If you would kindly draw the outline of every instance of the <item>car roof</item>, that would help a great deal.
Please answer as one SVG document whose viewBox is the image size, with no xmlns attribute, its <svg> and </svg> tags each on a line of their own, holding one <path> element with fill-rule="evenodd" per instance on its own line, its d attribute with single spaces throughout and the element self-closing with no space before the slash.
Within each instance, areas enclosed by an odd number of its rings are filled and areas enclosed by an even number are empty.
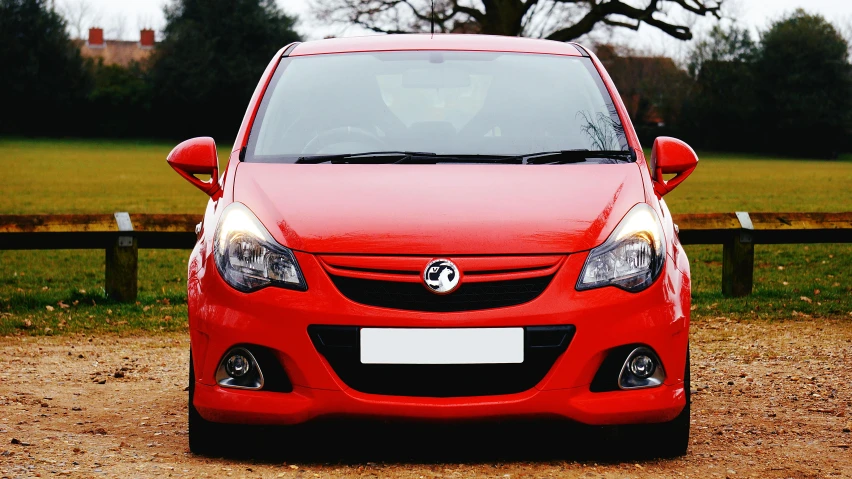
<svg viewBox="0 0 852 479">
<path fill-rule="evenodd" d="M 574 44 L 538 39 L 515 37 L 465 34 L 398 34 L 396 35 L 379 35 L 343 38 L 334 38 L 300 43 L 288 52 L 290 56 L 299 56 L 340 53 L 392 51 L 442 50 L 457 51 L 481 51 L 548 54 L 570 56 L 588 56 L 582 49 Z"/>
</svg>

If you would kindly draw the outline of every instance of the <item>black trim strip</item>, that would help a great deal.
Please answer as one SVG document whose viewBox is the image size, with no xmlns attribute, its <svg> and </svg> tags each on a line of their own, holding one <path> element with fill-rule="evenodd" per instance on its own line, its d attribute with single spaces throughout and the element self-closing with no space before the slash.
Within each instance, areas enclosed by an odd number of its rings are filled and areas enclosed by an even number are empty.
<svg viewBox="0 0 852 479">
<path fill-rule="evenodd" d="M 360 360 L 360 326 L 309 325 L 308 333 L 317 351 L 324 356 L 335 373 L 345 384 L 354 390 L 369 394 L 416 397 L 461 397 L 498 395 L 519 393 L 535 387 L 547 374 L 560 356 L 567 350 L 576 330 L 573 325 L 529 326 L 524 328 L 524 363 L 511 364 L 363 364 Z"/>
<path fill-rule="evenodd" d="M 568 43 L 578 49 L 583 57 L 590 57 L 590 55 L 587 49 L 578 43 L 574 42 L 570 42 Z"/>
<path fill-rule="evenodd" d="M 301 44 L 301 42 L 293 42 L 282 54 L 282 58 L 287 57 L 288 57 L 297 46 Z"/>
<path fill-rule="evenodd" d="M 529 278 L 494 281 L 472 282 L 463 282 L 455 292 L 445 295 L 437 295 L 431 292 L 420 282 L 406 282 L 357 278 L 336 275 L 329 273 L 330 278 L 340 293 L 351 301 L 370 306 L 411 311 L 446 312 L 469 311 L 514 306 L 532 301 L 540 296 L 552 281 L 553 274 Z"/>
</svg>

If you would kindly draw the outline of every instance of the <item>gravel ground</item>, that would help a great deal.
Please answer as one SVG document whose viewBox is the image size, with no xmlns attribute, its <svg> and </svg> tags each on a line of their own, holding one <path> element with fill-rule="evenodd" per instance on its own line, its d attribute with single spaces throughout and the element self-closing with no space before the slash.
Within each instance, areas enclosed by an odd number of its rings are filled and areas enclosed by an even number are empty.
<svg viewBox="0 0 852 479">
<path fill-rule="evenodd" d="M 535 424 L 438 425 L 349 422 L 326 423 L 305 428 L 260 430 L 231 438 L 234 443 L 254 449 L 253 457 L 224 459 L 199 458 L 188 453 L 186 423 L 188 341 L 182 334 L 135 337 L 9 337 L 0 339 L 0 477 L 70 476 L 75 477 L 382 477 L 417 478 L 440 477 L 565 477 L 602 478 L 669 477 L 852 478 L 852 320 L 816 320 L 773 322 L 739 321 L 717 318 L 693 323 L 693 432 L 688 456 L 670 461 L 619 461 L 600 453 L 608 448 L 608 435 L 584 428 Z M 653 447 L 639 439 L 634 443 L 636 448 Z"/>
</svg>

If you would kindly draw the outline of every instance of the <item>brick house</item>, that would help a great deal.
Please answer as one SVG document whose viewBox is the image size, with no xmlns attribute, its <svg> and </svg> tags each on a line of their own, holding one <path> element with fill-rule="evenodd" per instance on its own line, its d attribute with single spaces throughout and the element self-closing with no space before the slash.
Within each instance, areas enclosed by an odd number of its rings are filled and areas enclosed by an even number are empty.
<svg viewBox="0 0 852 479">
<path fill-rule="evenodd" d="M 672 58 L 660 56 L 639 56 L 630 51 L 620 52 L 615 46 L 604 44 L 595 46 L 595 52 L 608 71 L 616 85 L 630 116 L 634 123 L 661 127 L 668 123 L 676 121 L 690 82 L 687 73 L 679 68 Z"/>
<path fill-rule="evenodd" d="M 79 47 L 83 57 L 91 58 L 96 61 L 100 59 L 106 65 L 128 66 L 132 62 L 142 62 L 150 56 L 156 46 L 154 29 L 141 29 L 139 41 L 111 40 L 105 40 L 103 28 L 89 28 L 88 40 L 75 40 Z"/>
</svg>

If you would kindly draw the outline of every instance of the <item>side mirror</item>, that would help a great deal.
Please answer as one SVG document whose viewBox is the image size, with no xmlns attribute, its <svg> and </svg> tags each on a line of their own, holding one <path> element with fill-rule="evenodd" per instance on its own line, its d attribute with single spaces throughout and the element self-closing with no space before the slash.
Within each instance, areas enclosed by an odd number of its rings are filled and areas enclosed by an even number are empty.
<svg viewBox="0 0 852 479">
<path fill-rule="evenodd" d="M 698 163 L 698 157 L 692 148 L 683 141 L 669 137 L 657 137 L 654 143 L 651 155 L 650 168 L 655 191 L 660 198 L 670 192 L 693 172 Z M 666 181 L 662 175 L 675 174 L 676 176 Z"/>
<path fill-rule="evenodd" d="M 218 193 L 220 189 L 218 174 L 218 159 L 215 142 L 211 137 L 199 137 L 184 141 L 175 147 L 169 154 L 167 158 L 168 164 L 179 174 L 192 184 L 212 197 Z M 204 182 L 194 175 L 210 175 L 210 179 Z"/>
</svg>

